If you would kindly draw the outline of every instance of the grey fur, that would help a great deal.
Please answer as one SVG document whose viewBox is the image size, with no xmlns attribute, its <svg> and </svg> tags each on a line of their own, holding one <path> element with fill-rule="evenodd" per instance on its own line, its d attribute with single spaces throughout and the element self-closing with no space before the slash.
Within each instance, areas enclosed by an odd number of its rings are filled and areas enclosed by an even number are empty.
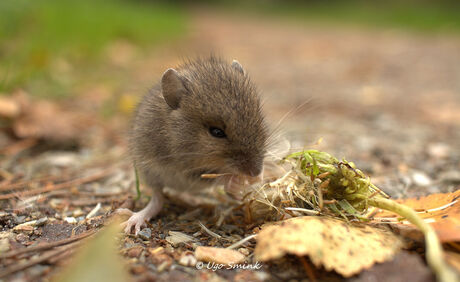
<svg viewBox="0 0 460 282">
<path fill-rule="evenodd" d="M 262 169 L 264 156 L 266 152 L 267 130 L 262 112 L 260 99 L 256 89 L 247 74 L 222 59 L 211 57 L 189 61 L 176 69 L 172 77 L 162 82 L 172 82 L 173 88 L 180 91 L 179 100 L 175 95 L 165 94 L 163 90 L 171 88 L 158 85 L 151 89 L 143 98 L 136 110 L 129 142 L 130 151 L 136 166 L 149 186 L 160 188 L 164 185 L 177 189 L 199 189 L 210 185 L 210 181 L 199 178 L 202 173 L 241 173 L 249 175 L 258 175 Z M 218 127 L 225 131 L 227 138 L 215 138 L 209 132 L 209 127 Z M 178 87 L 176 76 L 180 79 L 184 88 Z"/>
</svg>

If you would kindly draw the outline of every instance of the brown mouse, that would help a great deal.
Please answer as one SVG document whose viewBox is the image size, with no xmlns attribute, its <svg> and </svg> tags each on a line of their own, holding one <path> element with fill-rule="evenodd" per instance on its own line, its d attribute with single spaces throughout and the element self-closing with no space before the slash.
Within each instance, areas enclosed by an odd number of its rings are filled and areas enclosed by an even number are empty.
<svg viewBox="0 0 460 282">
<path fill-rule="evenodd" d="M 256 88 L 240 64 L 236 61 L 229 63 L 219 58 L 212 56 L 207 58 L 201 58 L 187 62 L 175 69 L 170 68 L 163 75 L 160 83 L 149 91 L 143 98 L 136 110 L 129 140 L 130 153 L 142 180 L 153 189 L 154 193 L 148 205 L 141 211 L 133 214 L 127 222 L 125 231 L 129 233 L 134 226 L 136 234 L 145 222 L 159 213 L 163 203 L 162 188 L 166 186 L 181 190 L 194 190 L 204 188 L 214 184 L 216 180 L 200 177 L 204 174 L 223 173 L 231 175 L 223 178 L 227 188 L 232 189 L 242 183 L 241 179 L 252 179 L 261 177 L 268 136 L 267 128 L 262 111 L 261 102 Z"/>
</svg>

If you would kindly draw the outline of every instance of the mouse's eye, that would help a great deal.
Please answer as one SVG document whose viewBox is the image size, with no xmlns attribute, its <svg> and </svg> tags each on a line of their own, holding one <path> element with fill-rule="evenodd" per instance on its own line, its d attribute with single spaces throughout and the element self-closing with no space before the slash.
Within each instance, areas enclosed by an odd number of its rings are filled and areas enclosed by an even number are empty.
<svg viewBox="0 0 460 282">
<path fill-rule="evenodd" d="M 215 137 L 218 138 L 225 138 L 226 136 L 225 132 L 222 129 L 214 127 L 210 127 L 209 130 L 210 134 Z"/>
</svg>

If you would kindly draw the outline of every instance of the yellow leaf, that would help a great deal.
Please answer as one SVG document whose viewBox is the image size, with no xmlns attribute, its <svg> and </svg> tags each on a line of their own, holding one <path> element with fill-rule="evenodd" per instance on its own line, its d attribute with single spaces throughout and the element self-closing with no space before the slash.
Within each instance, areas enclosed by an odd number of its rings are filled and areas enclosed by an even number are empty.
<svg viewBox="0 0 460 282">
<path fill-rule="evenodd" d="M 349 277 L 361 271 L 370 267 L 375 263 L 392 259 L 402 246 L 402 242 L 392 233 L 363 224 L 350 224 L 343 221 L 327 217 L 301 217 L 287 220 L 278 225 L 273 225 L 263 228 L 258 236 L 255 254 L 257 260 L 266 261 L 279 258 L 287 254 L 302 256 L 308 255 L 313 263 L 318 267 L 322 265 L 328 271 L 334 270 L 345 277 Z"/>
<path fill-rule="evenodd" d="M 423 197 L 395 200 L 399 203 L 410 207 L 418 212 L 418 216 L 420 217 L 430 224 L 435 230 L 441 242 L 453 242 L 460 241 L 460 189 L 452 193 L 445 193 L 433 194 Z M 380 219 L 384 218 L 386 222 L 396 223 L 396 226 L 413 226 L 409 222 L 405 221 L 400 222 L 395 214 L 388 211 L 381 211 L 371 214 L 373 218 Z"/>
</svg>

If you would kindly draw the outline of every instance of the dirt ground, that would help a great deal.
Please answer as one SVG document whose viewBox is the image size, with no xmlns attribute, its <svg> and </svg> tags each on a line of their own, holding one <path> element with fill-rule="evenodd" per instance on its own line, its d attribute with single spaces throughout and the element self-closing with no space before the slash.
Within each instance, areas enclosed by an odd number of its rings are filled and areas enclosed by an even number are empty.
<svg viewBox="0 0 460 282">
<path fill-rule="evenodd" d="M 238 59 L 259 87 L 269 122 L 291 141 L 292 150 L 315 148 L 329 152 L 340 158 L 345 157 L 371 176 L 374 183 L 394 198 L 411 197 L 458 190 L 460 183 L 460 38 L 446 35 L 404 33 L 399 31 L 314 26 L 289 23 L 280 24 L 261 18 L 256 19 L 205 12 L 195 12 L 188 38 L 178 44 L 154 49 L 140 57 L 118 58 L 128 76 L 121 87 L 139 96 L 168 67 L 173 66 L 186 56 L 214 52 L 229 59 Z M 125 150 L 124 131 L 127 125 L 127 117 L 117 117 L 106 121 L 91 121 L 89 126 L 79 129 L 75 144 L 50 144 L 39 140 L 24 144 L 2 132 L 1 141 L 9 153 L 0 162 L 0 254 L 1 263 L 0 278 L 4 281 L 25 281 L 46 280 L 57 272 L 75 250 L 61 247 L 71 236 L 91 236 L 118 207 L 141 209 L 146 199 L 134 203 L 134 175 Z M 128 236 L 122 240 L 120 251 L 127 259 L 132 277 L 139 281 L 225 280 L 272 281 L 305 279 L 305 271 L 295 257 L 289 257 L 282 263 L 264 264 L 261 270 L 225 271 L 197 270 L 193 263 L 184 259 L 198 245 L 227 246 L 259 230 L 257 225 L 245 223 L 241 210 L 234 206 L 230 213 L 222 198 L 195 201 L 199 206 L 170 199 L 157 219 L 152 220 L 142 237 Z M 347 280 L 360 281 L 433 281 L 433 276 L 418 254 L 404 252 L 393 261 L 381 264 Z M 179 231 L 195 238 L 193 242 L 171 244 L 170 231 Z M 44 242 L 48 246 L 42 250 L 11 255 L 10 251 L 32 246 Z M 91 116 L 92 94 L 88 92 L 86 101 L 79 101 L 81 113 Z M 336 281 L 346 280 L 336 274 L 316 269 L 321 280 Z M 229 240 L 220 240 L 204 232 L 199 223 Z M 250 240 L 240 251 L 251 253 L 256 243 Z M 217 226 L 216 221 L 222 214 L 226 214 L 223 225 Z M 72 102 L 63 102 L 62 108 L 67 110 Z M 38 220 L 30 225 L 24 223 Z"/>
</svg>

